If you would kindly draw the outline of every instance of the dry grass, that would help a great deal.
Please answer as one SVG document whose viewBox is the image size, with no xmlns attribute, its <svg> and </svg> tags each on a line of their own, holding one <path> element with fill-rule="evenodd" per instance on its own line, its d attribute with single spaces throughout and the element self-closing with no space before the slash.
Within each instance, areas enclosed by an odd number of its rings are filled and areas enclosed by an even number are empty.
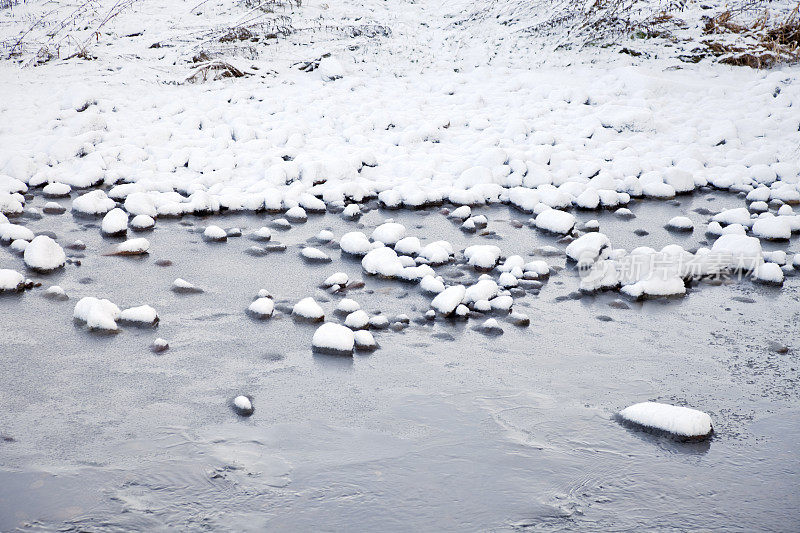
<svg viewBox="0 0 800 533">
<path fill-rule="evenodd" d="M 769 13 L 766 9 L 762 15 L 748 22 L 741 22 L 736 20 L 740 12 L 726 11 L 706 22 L 704 33 L 709 37 L 702 42 L 720 63 L 737 66 L 747 66 L 753 68 L 769 68 L 781 63 L 795 63 L 800 61 L 800 19 L 798 15 L 800 3 L 782 20 L 771 22 Z"/>
<path fill-rule="evenodd" d="M 186 79 L 187 83 L 202 83 L 208 81 L 215 81 L 228 78 L 238 78 L 250 75 L 250 73 L 244 71 L 226 62 L 219 60 L 211 60 L 203 63 Z"/>
</svg>

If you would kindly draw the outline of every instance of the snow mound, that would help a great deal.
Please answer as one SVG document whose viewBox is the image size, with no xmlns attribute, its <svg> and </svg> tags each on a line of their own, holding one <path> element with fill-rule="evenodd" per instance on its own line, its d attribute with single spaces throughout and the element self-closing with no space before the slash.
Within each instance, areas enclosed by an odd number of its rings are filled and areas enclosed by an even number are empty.
<svg viewBox="0 0 800 533">
<path fill-rule="evenodd" d="M 447 288 L 435 297 L 431 303 L 431 307 L 441 315 L 446 316 L 451 315 L 462 301 L 466 292 L 465 286 L 461 285 L 456 285 Z"/>
<path fill-rule="evenodd" d="M 116 322 L 119 318 L 121 313 L 120 309 L 114 304 L 106 299 L 100 299 L 93 297 L 84 297 L 76 303 L 73 314 L 74 318 L 86 323 L 87 327 L 92 330 L 109 331 L 117 331 L 118 327 Z"/>
<path fill-rule="evenodd" d="M 144 238 L 135 238 L 124 241 L 115 247 L 114 255 L 139 255 L 148 253 L 150 246 L 150 244 L 148 240 Z"/>
<path fill-rule="evenodd" d="M 649 430 L 660 431 L 684 439 L 702 439 L 710 436 L 713 430 L 710 416 L 701 411 L 685 407 L 653 402 L 645 402 L 636 404 L 620 411 L 619 416 L 625 421 Z"/>
<path fill-rule="evenodd" d="M 371 332 L 366 330 L 360 330 L 354 332 L 355 348 L 360 351 L 372 351 L 378 348 L 378 345 L 373 336 Z"/>
<path fill-rule="evenodd" d="M 142 231 L 146 230 L 151 229 L 155 226 L 155 222 L 154 218 L 148 215 L 143 214 L 137 215 L 130 221 L 131 228 L 137 231 Z"/>
<path fill-rule="evenodd" d="M 105 215 L 101 224 L 101 231 L 104 235 L 113 236 L 123 234 L 127 232 L 128 222 L 128 214 L 120 208 L 114 208 Z"/>
<path fill-rule="evenodd" d="M 566 249 L 566 253 L 568 257 L 580 265 L 589 264 L 604 256 L 606 251 L 609 249 L 611 244 L 609 239 L 605 234 L 598 232 L 592 232 L 584 235 L 569 244 Z"/>
<path fill-rule="evenodd" d="M 0 269 L 0 293 L 5 292 L 14 292 L 22 290 L 25 284 L 25 280 L 24 276 L 15 270 L 7 269 Z"/>
<path fill-rule="evenodd" d="M 498 262 L 502 253 L 499 247 L 492 245 L 473 245 L 468 247 L 464 251 L 464 255 L 470 265 L 479 270 L 492 270 Z"/>
<path fill-rule="evenodd" d="M 358 310 L 362 307 L 355 300 L 347 298 L 343 298 L 338 304 L 336 310 L 341 313 L 349 314 Z"/>
<path fill-rule="evenodd" d="M 333 259 L 326 253 L 318 248 L 310 247 L 304 247 L 301 252 L 301 256 L 306 260 L 312 262 L 329 262 Z"/>
<path fill-rule="evenodd" d="M 665 227 L 668 229 L 676 231 L 690 231 L 694 229 L 694 225 L 692 221 L 688 217 L 682 216 L 676 216 L 668 221 Z"/>
<path fill-rule="evenodd" d="M 394 278 L 401 274 L 404 268 L 403 264 L 394 250 L 388 247 L 382 247 L 369 251 L 362 260 L 362 266 L 365 272 L 374 275 L 390 278 Z"/>
<path fill-rule="evenodd" d="M 5 242 L 11 242 L 16 240 L 20 240 L 32 241 L 35 236 L 31 230 L 23 226 L 5 222 L 7 223 L 0 223 L 0 241 Z"/>
<path fill-rule="evenodd" d="M 23 256 L 25 264 L 30 268 L 40 272 L 50 272 L 64 266 L 66 261 L 66 256 L 61 246 L 48 236 L 41 235 L 34 238 L 26 248 Z"/>
<path fill-rule="evenodd" d="M 342 272 L 336 272 L 325 279 L 323 283 L 323 287 L 329 288 L 330 287 L 339 286 L 341 287 L 347 285 L 349 277 L 346 273 Z"/>
<path fill-rule="evenodd" d="M 158 315 L 155 309 L 148 305 L 143 305 L 136 307 L 128 308 L 122 311 L 119 316 L 119 320 L 130 324 L 143 325 L 154 325 L 158 323 L 159 319 Z"/>
<path fill-rule="evenodd" d="M 100 190 L 95 190 L 84 194 L 74 199 L 72 203 L 72 208 L 75 212 L 86 215 L 104 215 L 115 207 L 115 201 L 110 199 L 104 191 Z"/>
<path fill-rule="evenodd" d="M 315 332 L 312 339 L 312 347 L 315 352 L 328 353 L 340 355 L 351 355 L 353 351 L 355 343 L 355 336 L 352 330 L 344 326 L 330 322 L 320 325 Z"/>
<path fill-rule="evenodd" d="M 292 311 L 292 315 L 298 318 L 310 321 L 318 322 L 324 320 L 324 311 L 312 297 L 307 297 L 295 304 Z"/>
<path fill-rule="evenodd" d="M 187 281 L 181 278 L 178 278 L 173 281 L 171 288 L 172 291 L 178 293 L 202 293 L 204 290 Z"/>
<path fill-rule="evenodd" d="M 401 224 L 393 222 L 386 222 L 376 227 L 372 234 L 372 241 L 380 242 L 388 246 L 393 246 L 401 239 L 405 236 L 406 228 Z"/>
<path fill-rule="evenodd" d="M 211 225 L 206 227 L 203 233 L 203 236 L 205 240 L 213 242 L 219 242 L 226 241 L 228 236 L 226 231 L 220 227 L 215 225 Z"/>
<path fill-rule="evenodd" d="M 537 228 L 556 234 L 568 234 L 574 228 L 576 220 L 573 214 L 567 212 L 555 209 L 548 209 L 539 214 L 535 219 L 535 224 Z"/>
<path fill-rule="evenodd" d="M 340 247 L 343 252 L 353 255 L 362 256 L 366 255 L 371 250 L 377 246 L 368 239 L 364 233 L 355 231 L 344 234 L 340 240 Z"/>
<path fill-rule="evenodd" d="M 248 308 L 248 312 L 255 317 L 263 319 L 271 317 L 274 311 L 274 303 L 272 299 L 268 297 L 260 297 L 253 301 Z"/>
<path fill-rule="evenodd" d="M 239 415 L 245 417 L 251 416 L 254 412 L 254 408 L 251 399 L 247 396 L 243 395 L 239 395 L 234 398 L 232 402 L 232 406 L 235 412 Z"/>
</svg>

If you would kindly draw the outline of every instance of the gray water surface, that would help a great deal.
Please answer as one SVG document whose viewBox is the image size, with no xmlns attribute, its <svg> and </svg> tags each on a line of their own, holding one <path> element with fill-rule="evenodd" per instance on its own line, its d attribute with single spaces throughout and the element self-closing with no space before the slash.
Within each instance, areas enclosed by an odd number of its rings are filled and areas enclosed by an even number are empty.
<svg viewBox="0 0 800 533">
<path fill-rule="evenodd" d="M 335 260 L 330 264 L 308 264 L 299 257 L 300 246 L 322 229 L 331 228 L 337 237 L 362 225 L 365 234 L 389 216 L 406 225 L 409 235 L 450 241 L 457 249 L 476 242 L 498 244 L 505 254 L 531 255 L 539 245 L 566 246 L 555 238 L 512 223 L 530 216 L 502 206 L 475 209 L 487 215 L 497 237 L 464 234 L 436 208 L 418 211 L 370 211 L 357 223 L 343 221 L 337 214 L 315 215 L 288 231 L 273 230 L 273 240 L 287 244 L 287 250 L 256 257 L 244 252 L 254 244 L 246 235 L 276 217 L 271 215 L 238 215 L 158 221 L 147 257 L 103 256 L 119 239 L 102 239 L 98 221 L 61 215 L 21 221 L 35 231 L 54 231 L 63 246 L 78 238 L 88 245 L 76 264 L 48 276 L 26 273 L 44 286 L 0 299 L 0 406 L 0 530 L 150 531 L 206 529 L 216 531 L 311 530 L 328 531 L 683 530 L 687 529 L 789 531 L 800 529 L 799 456 L 798 277 L 788 277 L 782 289 L 747 282 L 694 286 L 685 299 L 629 303 L 629 310 L 610 307 L 616 293 L 563 299 L 578 288 L 578 280 L 571 266 L 552 276 L 539 293 L 516 298 L 514 308 L 531 316 L 531 326 L 520 329 L 499 316 L 505 334 L 489 338 L 471 328 L 479 320 L 416 322 L 431 302 L 415 285 L 364 276 L 358 260 L 341 256 L 337 245 L 322 246 Z M 366 282 L 366 287 L 348 292 L 368 313 L 408 314 L 413 320 L 406 330 L 374 332 L 381 349 L 349 358 L 311 353 L 314 325 L 298 323 L 284 312 L 262 322 L 244 314 L 259 288 L 267 288 L 279 304 L 291 305 L 304 296 L 316 296 L 330 318 L 341 295 L 328 295 L 316 287 L 336 270 Z M 660 246 L 676 242 L 688 249 L 702 245 L 704 216 L 692 211 L 700 206 L 715 210 L 743 205 L 740 197 L 716 192 L 679 197 L 680 206 L 644 201 L 631 206 L 638 218 L 624 222 L 610 213 L 576 212 L 581 221 L 597 218 L 615 247 Z M 717 433 L 704 443 L 680 443 L 620 426 L 613 417 L 619 409 L 646 399 L 690 406 L 710 413 Z M 112 335 L 93 334 L 72 320 L 73 306 L 83 296 L 107 297 L 122 307 L 150 304 L 162 318 L 156 328 L 127 327 Z M 245 235 L 221 244 L 204 243 L 198 231 L 208 224 L 242 228 Z M 691 236 L 666 232 L 661 226 L 678 213 L 692 217 L 699 226 Z M 251 418 L 239 418 L 228 405 L 236 394 L 252 395 L 256 410 Z M 436 268 L 446 278 L 468 283 L 479 275 L 459 264 Z M 168 289 L 179 276 L 206 290 L 201 294 L 175 294 Z M 21 258 L 0 246 L 0 266 L 24 270 Z M 60 303 L 41 295 L 50 284 L 62 285 L 71 299 Z M 171 349 L 158 355 L 148 348 L 156 336 L 167 339 Z M 769 350 L 771 339 L 790 346 L 788 354 Z M 796 240 L 767 248 L 799 251 Z M 566 266 L 563 255 L 544 258 L 555 267 Z M 644 238 L 632 233 L 639 227 L 651 232 Z"/>
</svg>

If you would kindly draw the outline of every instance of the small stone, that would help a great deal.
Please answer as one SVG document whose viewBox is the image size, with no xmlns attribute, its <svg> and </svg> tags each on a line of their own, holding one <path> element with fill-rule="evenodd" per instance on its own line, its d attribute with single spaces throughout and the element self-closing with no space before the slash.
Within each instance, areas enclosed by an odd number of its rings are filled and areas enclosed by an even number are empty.
<svg viewBox="0 0 800 533">
<path fill-rule="evenodd" d="M 161 353 L 169 349 L 169 345 L 167 341 L 162 338 L 158 338 L 153 341 L 150 348 L 155 353 Z"/>
<path fill-rule="evenodd" d="M 250 417 L 254 412 L 254 408 L 252 400 L 249 396 L 240 395 L 235 398 L 232 403 L 232 407 L 237 414 L 244 417 Z"/>
</svg>

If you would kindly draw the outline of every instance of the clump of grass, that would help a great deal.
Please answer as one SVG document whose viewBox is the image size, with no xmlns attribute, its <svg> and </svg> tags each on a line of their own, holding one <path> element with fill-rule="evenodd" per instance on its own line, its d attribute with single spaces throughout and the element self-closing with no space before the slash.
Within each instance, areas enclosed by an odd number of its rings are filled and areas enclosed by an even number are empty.
<svg viewBox="0 0 800 533">
<path fill-rule="evenodd" d="M 753 68 L 769 68 L 782 63 L 794 63 L 800 61 L 800 19 L 798 15 L 800 3 L 782 20 L 771 23 L 769 11 L 765 10 L 763 14 L 750 22 L 740 22 L 735 19 L 739 13 L 728 10 L 706 21 L 704 32 L 709 37 L 702 42 L 720 63 L 737 66 L 747 66 Z"/>
</svg>

